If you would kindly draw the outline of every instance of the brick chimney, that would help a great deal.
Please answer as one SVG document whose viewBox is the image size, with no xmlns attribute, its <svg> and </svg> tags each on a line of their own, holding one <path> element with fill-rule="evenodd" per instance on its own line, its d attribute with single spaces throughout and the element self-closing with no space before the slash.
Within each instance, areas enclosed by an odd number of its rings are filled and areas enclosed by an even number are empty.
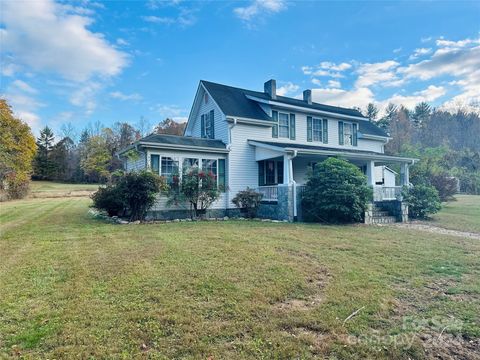
<svg viewBox="0 0 480 360">
<path fill-rule="evenodd" d="M 303 91 L 303 100 L 309 104 L 312 104 L 312 93 L 310 89 L 308 89 Z"/>
<path fill-rule="evenodd" d="M 264 92 L 269 95 L 271 99 L 276 99 L 276 80 L 272 79 L 270 79 L 270 80 L 264 83 Z"/>
</svg>

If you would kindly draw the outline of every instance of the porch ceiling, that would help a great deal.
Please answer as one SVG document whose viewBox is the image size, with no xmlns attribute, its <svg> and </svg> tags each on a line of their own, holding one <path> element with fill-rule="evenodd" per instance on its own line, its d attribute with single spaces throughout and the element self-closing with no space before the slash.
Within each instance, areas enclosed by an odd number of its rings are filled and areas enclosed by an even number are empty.
<svg viewBox="0 0 480 360">
<path fill-rule="evenodd" d="M 255 146 L 257 150 L 256 153 L 262 154 L 263 159 L 256 159 L 259 160 L 266 159 L 269 154 L 277 156 L 282 156 L 283 154 L 296 153 L 297 156 L 300 155 L 311 157 L 320 156 L 340 156 L 350 160 L 359 160 L 380 162 L 384 164 L 389 163 L 407 163 L 412 164 L 418 159 L 393 156 L 387 155 L 380 153 L 350 149 L 340 149 L 328 147 L 299 144 L 272 142 L 268 142 L 253 140 L 248 140 L 249 144 Z"/>
</svg>

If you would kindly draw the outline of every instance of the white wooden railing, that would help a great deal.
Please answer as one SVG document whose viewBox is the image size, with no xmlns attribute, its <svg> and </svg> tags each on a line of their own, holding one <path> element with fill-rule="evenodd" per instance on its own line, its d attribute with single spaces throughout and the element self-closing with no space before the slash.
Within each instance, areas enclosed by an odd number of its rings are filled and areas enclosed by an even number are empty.
<svg viewBox="0 0 480 360">
<path fill-rule="evenodd" d="M 258 192 L 262 193 L 263 195 L 262 201 L 277 201 L 278 199 L 278 188 L 277 184 L 272 186 L 261 186 L 258 188 Z"/>
<path fill-rule="evenodd" d="M 401 186 L 390 187 L 378 186 L 374 186 L 373 189 L 373 193 L 374 201 L 392 200 L 396 200 L 401 198 L 401 194 L 402 188 Z"/>
</svg>

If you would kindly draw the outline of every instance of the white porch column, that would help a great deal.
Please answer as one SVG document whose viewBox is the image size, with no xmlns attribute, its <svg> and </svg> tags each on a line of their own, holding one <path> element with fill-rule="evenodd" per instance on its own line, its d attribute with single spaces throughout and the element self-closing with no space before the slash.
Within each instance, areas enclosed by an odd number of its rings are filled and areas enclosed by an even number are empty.
<svg viewBox="0 0 480 360">
<path fill-rule="evenodd" d="M 367 164 L 366 171 L 367 179 L 367 183 L 368 185 L 373 187 L 375 184 L 375 162 L 373 161 L 368 161 Z"/>
<path fill-rule="evenodd" d="M 291 166 L 291 160 L 287 154 L 286 153 L 283 157 L 283 184 L 287 185 L 290 183 L 291 171 L 290 164 Z"/>
<path fill-rule="evenodd" d="M 407 163 L 402 163 L 401 165 L 400 182 L 402 186 L 408 186 L 409 184 L 409 164 Z"/>
</svg>

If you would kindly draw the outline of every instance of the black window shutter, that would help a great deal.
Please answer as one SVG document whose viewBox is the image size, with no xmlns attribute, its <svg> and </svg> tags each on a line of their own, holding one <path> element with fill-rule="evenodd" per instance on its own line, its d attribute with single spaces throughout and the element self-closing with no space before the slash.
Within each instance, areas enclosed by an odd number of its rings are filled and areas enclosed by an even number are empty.
<svg viewBox="0 0 480 360">
<path fill-rule="evenodd" d="M 323 129 L 322 134 L 323 132 L 323 143 L 327 144 L 328 142 L 328 119 L 323 119 Z"/>
<path fill-rule="evenodd" d="M 307 140 L 308 142 L 312 142 L 313 137 L 312 134 L 313 130 L 312 129 L 312 118 L 311 116 L 307 116 Z"/>
<path fill-rule="evenodd" d="M 291 140 L 295 140 L 296 136 L 295 119 L 295 114 L 290 114 L 290 138 Z"/>
<path fill-rule="evenodd" d="M 210 138 L 213 139 L 215 138 L 214 123 L 214 110 L 211 110 L 210 112 L 209 121 L 210 119 L 211 134 Z"/>
<path fill-rule="evenodd" d="M 353 136 L 352 142 L 353 146 L 357 146 L 358 142 L 357 139 L 358 132 L 357 130 L 358 124 L 354 123 L 352 125 L 353 131 L 351 132 L 353 132 L 352 136 Z"/>
<path fill-rule="evenodd" d="M 204 138 L 205 138 L 205 116 L 203 115 L 201 115 L 201 137 Z"/>
<path fill-rule="evenodd" d="M 342 121 L 339 121 L 338 124 L 338 131 L 339 141 L 339 145 L 344 145 L 344 134 L 343 125 L 344 125 Z"/>
<path fill-rule="evenodd" d="M 272 128 L 272 137 L 277 138 L 278 138 L 278 112 L 274 110 L 272 112 L 272 117 L 274 124 Z"/>
</svg>

